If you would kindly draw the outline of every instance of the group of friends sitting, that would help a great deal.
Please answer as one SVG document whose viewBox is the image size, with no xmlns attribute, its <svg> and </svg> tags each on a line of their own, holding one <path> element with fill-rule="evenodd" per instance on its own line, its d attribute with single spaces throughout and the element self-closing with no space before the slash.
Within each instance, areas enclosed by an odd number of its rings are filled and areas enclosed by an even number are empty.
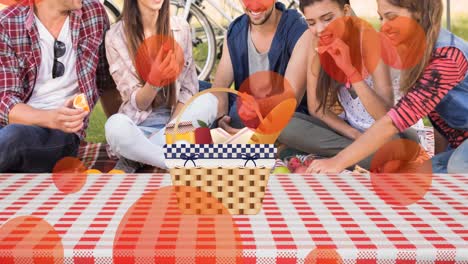
<svg viewBox="0 0 468 264">
<path fill-rule="evenodd" d="M 100 99 L 107 114 L 112 114 L 105 124 L 105 132 L 110 154 L 119 159 L 115 168 L 131 174 L 146 164 L 164 169 L 165 128 L 177 117 L 186 121 L 202 121 L 212 127 L 219 127 L 232 134 L 245 127 L 245 116 L 234 96 L 221 93 L 208 93 L 196 98 L 187 111 L 181 111 L 185 104 L 200 91 L 213 87 L 233 87 L 239 91 L 246 80 L 263 71 L 283 77 L 297 103 L 297 111 L 278 137 L 279 142 L 297 150 L 326 157 L 311 163 L 307 173 L 338 173 L 357 164 L 363 168 L 369 168 L 374 153 L 392 139 L 402 138 L 418 142 L 418 136 L 411 127 L 426 117 L 432 122 L 436 136 L 436 154 L 431 160 L 433 173 L 468 173 L 468 43 L 442 27 L 443 0 L 376 0 L 382 25 L 380 34 L 374 33 L 369 25 L 357 17 L 348 0 L 300 0 L 300 11 L 288 9 L 279 1 L 271 0 L 254 1 L 240 0 L 245 12 L 230 24 L 224 40 L 222 55 L 212 84 L 198 80 L 192 49 L 192 30 L 184 19 L 170 15 L 170 0 L 125 0 L 122 15 L 111 27 L 105 9 L 98 0 L 23 0 L 0 11 L 0 172 L 19 173 L 38 173 L 51 172 L 55 164 L 64 157 L 76 156 L 89 122 L 89 111 L 75 107 L 73 101 L 77 94 L 83 94 L 91 111 Z M 151 38 L 169 40 L 169 48 L 163 51 L 151 49 Z M 252 90 L 252 96 L 258 100 L 274 96 L 269 88 Z M 338 104 L 342 111 L 333 111 Z"/>
</svg>

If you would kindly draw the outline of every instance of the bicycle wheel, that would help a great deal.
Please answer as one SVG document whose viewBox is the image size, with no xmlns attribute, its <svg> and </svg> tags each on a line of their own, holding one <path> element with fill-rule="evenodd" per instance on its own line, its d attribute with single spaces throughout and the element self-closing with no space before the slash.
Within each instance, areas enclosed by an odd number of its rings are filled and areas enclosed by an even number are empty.
<svg viewBox="0 0 468 264">
<path fill-rule="evenodd" d="M 200 80 L 209 80 L 211 73 L 216 62 L 216 39 L 211 25 L 208 20 L 198 6 L 192 5 L 190 9 L 188 20 L 192 30 L 192 34 L 193 56 L 196 66 L 197 73 Z M 171 0 L 171 15 L 182 16 L 184 9 L 184 1 Z"/>
<path fill-rule="evenodd" d="M 115 23 L 120 16 L 121 14 L 119 8 L 113 3 L 108 0 L 104 0 L 103 4 L 105 7 L 109 18 L 110 24 L 111 24 Z"/>
</svg>

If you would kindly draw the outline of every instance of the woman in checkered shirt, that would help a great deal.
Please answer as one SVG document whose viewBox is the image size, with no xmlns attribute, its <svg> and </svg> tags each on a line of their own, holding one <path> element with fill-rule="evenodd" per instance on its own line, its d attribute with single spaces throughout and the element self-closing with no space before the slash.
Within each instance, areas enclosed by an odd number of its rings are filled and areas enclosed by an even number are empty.
<svg viewBox="0 0 468 264">
<path fill-rule="evenodd" d="M 165 143 L 165 125 L 178 114 L 184 105 L 199 89 L 196 70 L 192 55 L 192 46 L 191 29 L 186 21 L 178 17 L 170 17 L 170 0 L 125 0 L 122 19 L 112 26 L 106 36 L 106 50 L 112 76 L 121 95 L 123 103 L 119 109 L 119 113 L 110 117 L 105 126 L 106 138 L 110 146 L 110 152 L 121 158 L 114 169 L 130 173 L 134 172 L 144 164 L 162 168 L 166 168 L 163 147 Z M 198 99 L 182 117 L 182 121 L 201 120 L 208 124 L 215 119 L 217 103 L 216 97 L 208 95 Z"/>
</svg>

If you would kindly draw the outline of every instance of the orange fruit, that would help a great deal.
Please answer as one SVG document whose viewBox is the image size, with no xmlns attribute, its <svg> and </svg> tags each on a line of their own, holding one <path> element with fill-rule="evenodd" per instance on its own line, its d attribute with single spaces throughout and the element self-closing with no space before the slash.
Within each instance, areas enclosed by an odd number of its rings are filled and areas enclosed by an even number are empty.
<svg viewBox="0 0 468 264">
<path fill-rule="evenodd" d="M 102 172 L 96 169 L 88 169 L 90 170 L 86 170 L 85 173 L 86 174 L 102 174 Z"/>
<path fill-rule="evenodd" d="M 74 98 L 73 103 L 74 108 L 79 109 L 81 109 L 87 112 L 91 111 L 90 110 L 89 107 L 85 94 L 81 93 Z"/>
<path fill-rule="evenodd" d="M 108 174 L 125 174 L 125 172 L 121 170 L 118 170 L 114 169 L 110 171 L 109 170 Z"/>
</svg>

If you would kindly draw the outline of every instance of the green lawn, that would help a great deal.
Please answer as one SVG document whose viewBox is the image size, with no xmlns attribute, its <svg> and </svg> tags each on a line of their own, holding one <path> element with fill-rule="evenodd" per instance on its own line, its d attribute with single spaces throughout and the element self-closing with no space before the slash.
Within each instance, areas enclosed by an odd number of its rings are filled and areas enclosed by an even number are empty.
<svg viewBox="0 0 468 264">
<path fill-rule="evenodd" d="M 106 121 L 106 117 L 103 111 L 101 104 L 99 103 L 95 108 L 92 113 L 89 126 L 87 132 L 87 142 L 105 142 L 104 125 Z M 457 35 L 463 38 L 468 41 L 468 17 L 461 17 L 461 16 L 453 19 L 452 27 L 452 31 Z M 369 21 L 373 24 L 377 26 L 378 22 L 374 21 Z M 203 53 L 203 51 L 200 52 Z M 196 52 L 193 53 L 196 54 Z"/>
<path fill-rule="evenodd" d="M 98 103 L 91 115 L 89 126 L 87 130 L 87 136 L 86 141 L 96 143 L 105 142 L 104 126 L 107 119 L 105 114 L 104 113 L 101 103 Z"/>
</svg>

